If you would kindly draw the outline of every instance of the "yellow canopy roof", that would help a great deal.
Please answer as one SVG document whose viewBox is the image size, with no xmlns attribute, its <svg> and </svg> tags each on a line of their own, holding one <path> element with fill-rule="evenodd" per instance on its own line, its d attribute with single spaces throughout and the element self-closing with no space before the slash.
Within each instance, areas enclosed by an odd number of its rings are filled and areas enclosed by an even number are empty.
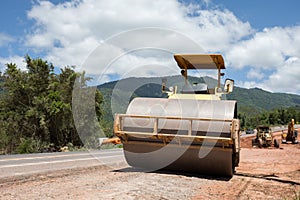
<svg viewBox="0 0 300 200">
<path fill-rule="evenodd" d="M 175 54 L 174 57 L 178 65 L 181 69 L 225 69 L 224 61 L 222 55 L 218 54 Z"/>
</svg>

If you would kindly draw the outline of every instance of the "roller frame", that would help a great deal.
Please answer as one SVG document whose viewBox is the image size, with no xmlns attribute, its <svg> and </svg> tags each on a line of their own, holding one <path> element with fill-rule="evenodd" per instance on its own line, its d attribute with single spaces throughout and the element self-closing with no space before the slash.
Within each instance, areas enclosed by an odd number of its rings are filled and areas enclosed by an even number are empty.
<svg viewBox="0 0 300 200">
<path fill-rule="evenodd" d="M 238 166 L 239 160 L 240 145 L 239 142 L 239 119 L 224 119 L 202 118 L 185 117 L 163 116 L 138 115 L 128 114 L 115 114 L 114 127 L 114 134 L 121 139 L 124 146 L 125 155 L 127 162 L 131 165 L 136 167 L 147 168 L 148 166 L 142 162 L 135 162 L 140 159 L 138 156 L 134 157 L 127 151 L 146 148 L 147 149 L 157 150 L 168 145 L 168 148 L 172 148 L 174 149 L 184 147 L 187 142 L 189 146 L 187 147 L 186 152 L 183 157 L 190 157 L 203 146 L 204 140 L 207 147 L 212 147 L 212 155 L 219 156 L 225 151 L 227 155 L 232 154 L 232 158 L 224 162 L 230 162 L 223 172 L 223 168 L 212 170 L 210 170 L 215 168 L 202 163 L 208 162 L 205 160 L 200 161 L 196 158 L 192 160 L 189 160 L 190 165 L 182 167 L 182 169 L 179 169 L 182 161 L 177 161 L 180 160 L 185 160 L 188 158 L 180 158 L 170 165 L 163 169 L 178 171 L 183 171 L 225 176 L 232 176 L 234 172 L 234 167 Z M 192 135 L 191 125 L 185 134 L 173 134 L 158 132 L 158 121 L 161 119 L 184 120 L 190 121 L 190 125 L 195 121 L 208 121 L 231 122 L 231 138 L 223 137 L 201 136 Z M 124 131 L 122 121 L 123 123 L 124 118 L 132 118 L 155 119 L 155 121 L 152 132 L 144 132 Z M 204 165 L 199 172 L 193 165 Z M 159 142 L 148 142 L 149 139 L 157 140 Z M 232 168 L 232 170 L 228 170 L 228 168 Z M 141 140 L 136 140 L 137 137 Z"/>
</svg>

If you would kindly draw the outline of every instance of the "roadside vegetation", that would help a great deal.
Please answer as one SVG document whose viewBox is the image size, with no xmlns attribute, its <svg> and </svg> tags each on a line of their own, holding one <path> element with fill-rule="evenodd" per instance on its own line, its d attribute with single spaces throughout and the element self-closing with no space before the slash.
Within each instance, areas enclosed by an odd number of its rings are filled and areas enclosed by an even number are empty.
<svg viewBox="0 0 300 200">
<path fill-rule="evenodd" d="M 266 125 L 275 126 L 286 125 L 290 123 L 291 119 L 294 119 L 297 124 L 299 124 L 300 118 L 300 106 L 294 106 L 294 107 L 273 109 L 269 111 L 265 111 L 257 112 L 257 113 L 249 111 L 250 112 L 244 112 L 242 111 L 238 113 L 238 117 L 240 120 L 241 125 L 242 129 L 253 129 L 257 127 L 259 125 Z"/>
<path fill-rule="evenodd" d="M 75 72 L 73 67 L 66 66 L 58 73 L 54 73 L 54 66 L 50 63 L 39 58 L 35 59 L 25 56 L 26 70 L 20 70 L 16 64 L 10 63 L 6 65 L 6 70 L 0 74 L 0 154 L 23 153 L 28 153 L 48 151 L 55 151 L 63 146 L 67 146 L 71 149 L 77 149 L 83 146 L 83 143 L 77 132 L 72 115 L 72 94 L 74 83 L 78 80 L 80 88 L 84 91 L 87 86 L 88 78 L 82 73 Z M 88 125 L 92 129 L 95 125 L 90 123 L 99 123 L 102 116 L 101 103 L 102 105 L 102 94 L 96 89 L 95 98 L 95 107 L 97 115 L 97 119 L 92 122 L 87 120 L 84 116 L 80 119 L 82 124 Z M 98 133 L 93 133 L 87 129 L 89 138 L 96 138 Z M 87 140 L 85 145 L 96 145 L 92 142 Z"/>
</svg>

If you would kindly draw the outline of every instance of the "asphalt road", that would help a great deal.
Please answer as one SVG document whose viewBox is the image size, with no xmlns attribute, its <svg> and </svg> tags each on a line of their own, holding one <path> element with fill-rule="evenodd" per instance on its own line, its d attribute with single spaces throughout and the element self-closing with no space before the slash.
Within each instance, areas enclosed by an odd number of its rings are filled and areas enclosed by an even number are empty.
<svg viewBox="0 0 300 200">
<path fill-rule="evenodd" d="M 38 173 L 43 173 L 49 171 L 77 168 L 84 167 L 88 167 L 100 165 L 114 166 L 126 163 L 123 152 L 123 149 L 111 149 L 109 150 L 90 151 L 78 152 L 71 152 L 49 153 L 30 154 L 14 155 L 10 155 L 0 156 L 0 178 L 4 178 L 13 176 L 24 175 L 28 175 Z"/>
</svg>

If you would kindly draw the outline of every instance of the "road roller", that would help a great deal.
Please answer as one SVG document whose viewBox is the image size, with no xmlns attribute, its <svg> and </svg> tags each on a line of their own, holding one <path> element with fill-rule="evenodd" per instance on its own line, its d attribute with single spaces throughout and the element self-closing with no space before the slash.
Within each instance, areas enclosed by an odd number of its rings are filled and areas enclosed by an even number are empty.
<svg viewBox="0 0 300 200">
<path fill-rule="evenodd" d="M 114 119 L 114 135 L 118 137 L 123 145 L 124 153 L 127 162 L 131 166 L 149 171 L 164 170 L 205 175 L 226 176 L 230 177 L 234 175 L 235 167 L 239 165 L 240 145 L 240 124 L 237 118 L 237 102 L 232 100 L 226 100 L 226 94 L 233 91 L 234 80 L 226 79 L 224 84 L 221 84 L 221 79 L 224 75 L 225 64 L 222 55 L 216 54 L 175 54 L 174 57 L 185 80 L 184 86 L 178 92 L 176 85 L 167 89 L 165 79 L 162 83 L 162 92 L 167 93 L 168 98 L 148 98 L 138 97 L 133 99 L 128 106 L 126 113 L 116 113 Z M 211 89 L 206 83 L 195 83 L 191 84 L 188 80 L 188 72 L 193 70 L 217 70 L 217 81 L 215 86 Z"/>
</svg>

